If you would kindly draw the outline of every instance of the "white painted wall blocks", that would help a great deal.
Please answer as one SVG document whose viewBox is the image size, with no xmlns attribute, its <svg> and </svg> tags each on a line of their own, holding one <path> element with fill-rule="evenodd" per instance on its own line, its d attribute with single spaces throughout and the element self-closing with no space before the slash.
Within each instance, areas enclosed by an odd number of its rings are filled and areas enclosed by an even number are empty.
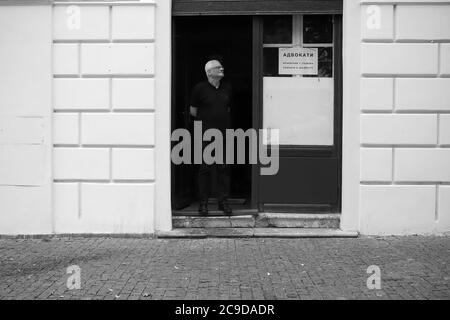
<svg viewBox="0 0 450 320">
<path fill-rule="evenodd" d="M 397 149 L 395 152 L 395 180 L 402 182 L 450 182 L 450 149 L 422 149 Z"/>
<path fill-rule="evenodd" d="M 412 44 L 406 43 L 362 43 L 361 53 L 362 63 L 361 69 L 363 75 L 437 75 L 438 71 L 438 44 L 430 44 L 416 43 Z"/>
<path fill-rule="evenodd" d="M 360 171 L 361 169 L 360 177 L 361 181 L 380 182 L 390 182 L 392 179 L 392 148 L 361 148 L 361 164 Z"/>
<path fill-rule="evenodd" d="M 438 206 L 437 227 L 438 231 L 448 231 L 450 228 L 450 186 L 440 185 L 438 190 Z"/>
<path fill-rule="evenodd" d="M 43 117 L 12 116 L 0 116 L 0 144 L 40 144 L 44 143 L 44 134 L 46 127 L 46 119 Z"/>
<path fill-rule="evenodd" d="M 80 222 L 79 209 L 79 183 L 53 183 L 53 208 L 55 220 L 55 233 L 83 233 L 83 229 L 79 227 Z"/>
<path fill-rule="evenodd" d="M 442 145 L 450 146 L 450 114 L 441 114 L 440 116 L 439 131 L 439 143 Z"/>
<path fill-rule="evenodd" d="M 450 5 L 428 5 L 398 5 L 396 15 L 396 39 L 401 40 L 450 40 Z"/>
<path fill-rule="evenodd" d="M 141 149 L 119 148 L 114 148 L 112 151 L 112 178 L 116 180 L 153 180 L 155 176 L 154 173 L 154 151 L 151 149 Z"/>
<path fill-rule="evenodd" d="M 81 222 L 88 232 L 107 233 L 122 233 L 126 232 L 139 233 L 149 233 L 153 230 L 154 184 L 111 184 L 83 183 L 81 186 Z"/>
<path fill-rule="evenodd" d="M 18 233 L 14 226 L 20 226 L 20 233 L 154 232 L 155 184 L 168 185 L 167 181 L 158 182 L 155 166 L 155 113 L 169 105 L 156 105 L 156 84 L 161 74 L 156 72 L 155 51 L 159 43 L 170 40 L 161 38 L 156 44 L 156 19 L 158 8 L 166 5 L 160 2 L 158 7 L 151 5 L 80 5 L 75 8 L 57 4 L 50 9 L 40 5 L 26 10 L 19 5 L 0 12 L 2 22 L 17 29 L 29 42 L 16 37 L 9 32 L 0 32 L 0 36 L 14 54 L 0 52 L 2 70 L 0 104 L 7 107 L 1 108 L 0 161 L 0 211 L 15 214 L 0 216 L 1 233 Z M 360 177 L 359 230 L 368 234 L 386 234 L 440 232 L 450 231 L 450 129 L 450 2 L 446 0 L 362 0 L 355 31 L 360 25 L 356 41 L 361 44 L 359 69 L 360 81 Z M 50 176 L 48 147 L 51 122 L 53 126 L 53 193 L 54 231 L 48 208 L 50 193 L 45 185 Z M 379 29 L 366 20 L 372 14 L 366 10 L 373 4 L 380 5 Z M 53 67 L 53 89 L 45 82 L 46 76 Z M 47 46 L 53 33 L 53 56 L 51 62 Z M 36 78 L 28 77 L 30 73 L 41 75 L 42 84 L 36 87 Z M 53 90 L 53 117 L 48 113 Z M 48 26 L 42 21 L 52 21 L 53 26 Z M 354 37 L 352 31 L 344 37 Z"/>
<path fill-rule="evenodd" d="M 94 40 L 96 41 L 109 40 L 111 35 L 112 40 L 153 40 L 155 27 L 155 6 L 112 6 L 111 16 L 107 5 L 91 6 L 78 5 L 78 9 L 67 6 L 58 6 L 54 7 L 54 40 Z M 79 11 L 80 18 L 78 26 L 76 15 Z"/>
<path fill-rule="evenodd" d="M 56 233 L 151 233 L 153 229 L 152 213 L 154 201 L 153 197 L 154 191 L 154 184 L 134 184 L 130 183 L 124 184 L 78 183 L 54 183 L 54 197 L 55 227 Z"/>
<path fill-rule="evenodd" d="M 361 143 L 374 145 L 381 144 L 399 145 L 403 144 L 420 145 L 428 145 L 432 146 L 437 144 L 437 115 L 429 114 L 363 114 L 361 117 Z"/>
<path fill-rule="evenodd" d="M 54 6 L 53 11 L 53 40 L 109 40 L 109 7 L 105 5 L 100 6 Z"/>
<path fill-rule="evenodd" d="M 450 1 L 391 0 L 361 0 L 361 26 L 360 139 L 360 178 L 361 182 L 360 213 L 360 228 L 363 233 L 376 234 L 425 233 L 450 231 L 450 187 L 446 184 L 450 182 L 450 69 Z"/>
<path fill-rule="evenodd" d="M 139 110 L 154 110 L 154 79 L 119 79 L 117 78 L 112 80 L 112 108 L 115 110 L 130 110 L 134 109 Z"/>
<path fill-rule="evenodd" d="M 79 44 L 70 44 L 55 43 L 53 46 L 53 75 L 78 75 L 79 71 Z"/>
<path fill-rule="evenodd" d="M 126 43 L 111 43 L 109 44 L 81 44 L 81 73 L 84 75 L 152 75 L 154 72 L 154 43 L 146 44 L 138 43 L 134 44 Z"/>
<path fill-rule="evenodd" d="M 54 170 L 53 174 L 55 180 L 90 180 L 88 179 L 97 180 L 109 180 L 110 176 L 109 159 L 109 149 L 105 148 L 54 148 Z"/>
<path fill-rule="evenodd" d="M 115 40 L 127 40 L 131 39 L 134 40 L 138 39 L 141 40 L 154 40 L 155 18 L 155 10 L 154 6 L 139 7 L 133 6 L 116 6 L 112 8 L 112 38 Z"/>
<path fill-rule="evenodd" d="M 76 78 L 74 79 L 70 78 L 66 79 L 58 78 L 54 78 L 53 85 L 54 99 L 53 101 L 55 110 L 100 110 L 107 111 L 110 107 L 110 87 L 108 79 L 96 79 Z"/>
<path fill-rule="evenodd" d="M 360 101 L 361 110 L 386 110 L 384 111 L 392 110 L 393 106 L 393 84 L 394 80 L 391 78 L 361 78 L 360 96 L 361 102 Z"/>
<path fill-rule="evenodd" d="M 68 145 L 79 145 L 79 113 L 53 113 L 53 143 L 57 145 L 57 144 Z"/>
<path fill-rule="evenodd" d="M 40 186 L 45 184 L 47 179 L 45 166 L 47 162 L 46 146 L 42 144 L 30 145 L 32 144 L 0 144 L 0 185 L 33 186 Z"/>
<path fill-rule="evenodd" d="M 52 168 L 51 153 L 52 129 L 51 102 L 52 80 L 51 76 L 52 62 L 52 52 L 50 44 L 52 40 L 51 7 L 43 5 L 5 5 L 0 5 L 0 173 L 0 234 L 14 235 L 19 234 L 47 234 L 52 232 L 51 188 L 52 182 L 51 176 Z"/>
<path fill-rule="evenodd" d="M 82 118 L 81 143 L 84 145 L 126 145 L 153 146 L 155 141 L 154 136 L 154 113 L 148 113 L 83 113 Z"/>
<path fill-rule="evenodd" d="M 441 47 L 440 56 L 440 74 L 444 76 L 450 76 L 450 43 L 443 43 L 439 46 Z"/>
<path fill-rule="evenodd" d="M 398 234 L 425 233 L 433 231 L 435 223 L 435 210 L 436 186 L 421 186 L 413 185 L 403 186 L 393 185 L 381 186 L 363 185 L 361 189 L 360 197 L 361 201 L 361 230 L 363 233 L 376 234 Z"/>
<path fill-rule="evenodd" d="M 78 6 L 81 17 L 79 28 L 74 28 L 74 11 L 67 6 L 54 6 L 53 82 L 54 88 L 53 106 L 54 144 L 54 199 L 55 231 L 59 233 L 153 233 L 155 162 L 154 150 L 155 70 L 155 5 L 136 6 L 132 5 L 82 5 Z"/>
<path fill-rule="evenodd" d="M 418 78 L 414 79 L 396 79 L 396 99 L 395 108 L 398 110 L 403 110 L 414 111 L 418 110 L 423 111 L 450 111 L 450 78 L 445 78 L 423 79 Z"/>
<path fill-rule="evenodd" d="M 393 16 L 394 12 L 394 5 L 379 5 L 376 7 L 365 5 L 361 6 L 361 21 L 362 39 L 367 40 L 392 40 L 394 35 L 394 20 Z"/>
</svg>

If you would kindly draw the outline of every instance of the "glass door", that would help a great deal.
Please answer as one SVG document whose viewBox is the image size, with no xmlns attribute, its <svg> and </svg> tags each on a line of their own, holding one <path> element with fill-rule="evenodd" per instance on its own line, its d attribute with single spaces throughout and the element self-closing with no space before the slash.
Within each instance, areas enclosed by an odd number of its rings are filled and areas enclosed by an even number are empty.
<svg viewBox="0 0 450 320">
<path fill-rule="evenodd" d="M 263 18 L 263 128 L 279 128 L 280 145 L 305 146 L 332 146 L 334 129 L 334 89 L 333 66 L 333 15 L 286 15 L 284 16 L 267 16 Z"/>
<path fill-rule="evenodd" d="M 298 14 L 294 15 L 269 15 L 261 17 L 262 49 L 261 75 L 262 89 L 262 119 L 261 124 L 264 129 L 279 129 L 280 161 L 278 175 L 260 177 L 260 209 L 267 211 L 281 211 L 306 212 L 317 211 L 336 212 L 340 210 L 341 127 L 341 37 L 340 26 L 341 16 L 324 14 Z"/>
</svg>

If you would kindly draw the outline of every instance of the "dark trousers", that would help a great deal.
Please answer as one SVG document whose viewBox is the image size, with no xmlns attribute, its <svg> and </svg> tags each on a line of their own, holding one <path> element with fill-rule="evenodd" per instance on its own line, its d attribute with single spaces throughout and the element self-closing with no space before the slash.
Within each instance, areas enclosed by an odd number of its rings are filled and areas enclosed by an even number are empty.
<svg viewBox="0 0 450 320">
<path fill-rule="evenodd" d="M 230 165 L 225 163 L 223 164 L 205 164 L 203 160 L 198 169 L 198 179 L 199 197 L 200 201 L 207 201 L 213 190 L 217 190 L 217 197 L 219 202 L 224 202 L 228 199 L 230 186 Z M 219 126 L 217 124 L 213 125 L 210 123 L 203 121 L 203 132 L 209 128 L 214 128 L 219 129 L 224 137 L 226 136 L 225 131 L 228 126 L 229 121 L 224 120 L 223 124 Z M 209 143 L 210 142 L 202 141 L 202 152 Z M 224 148 L 223 153 L 223 162 L 226 162 L 226 151 Z"/>
<path fill-rule="evenodd" d="M 206 201 L 210 195 L 213 189 L 217 190 L 218 201 L 221 202 L 225 201 L 228 199 L 230 184 L 230 165 L 224 164 L 212 164 L 210 165 L 202 163 L 199 167 L 198 175 L 198 179 L 199 195 L 200 201 Z"/>
</svg>

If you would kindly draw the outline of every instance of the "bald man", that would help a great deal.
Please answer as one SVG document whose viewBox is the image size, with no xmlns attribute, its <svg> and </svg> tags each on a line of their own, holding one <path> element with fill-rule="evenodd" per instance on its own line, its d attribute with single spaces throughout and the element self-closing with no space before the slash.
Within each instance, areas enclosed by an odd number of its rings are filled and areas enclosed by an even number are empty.
<svg viewBox="0 0 450 320">
<path fill-rule="evenodd" d="M 220 62 L 216 60 L 210 60 L 205 64 L 205 69 L 207 80 L 199 83 L 194 87 L 191 97 L 191 102 L 190 109 L 191 115 L 202 121 L 202 127 L 205 132 L 207 129 L 214 128 L 220 130 L 225 138 L 225 130 L 230 127 L 230 110 L 232 103 L 232 87 L 227 83 L 222 81 L 224 74 L 224 69 Z M 203 162 L 199 167 L 198 178 L 198 182 L 200 203 L 198 211 L 202 215 L 208 214 L 208 199 L 210 194 L 212 183 L 217 183 L 218 199 L 218 209 L 222 211 L 227 215 L 231 215 L 232 211 L 228 203 L 227 204 L 230 182 L 230 169 L 228 164 L 214 164 L 208 165 Z M 213 181 L 213 171 L 216 171 L 217 180 Z"/>
</svg>

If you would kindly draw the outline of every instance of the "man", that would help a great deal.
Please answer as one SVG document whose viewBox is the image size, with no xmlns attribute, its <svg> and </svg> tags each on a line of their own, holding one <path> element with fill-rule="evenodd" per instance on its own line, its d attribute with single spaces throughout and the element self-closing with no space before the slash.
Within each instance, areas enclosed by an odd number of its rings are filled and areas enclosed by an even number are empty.
<svg viewBox="0 0 450 320">
<path fill-rule="evenodd" d="M 224 69 L 220 62 L 216 60 L 210 60 L 205 64 L 205 69 L 207 80 L 199 83 L 194 87 L 191 97 L 190 114 L 202 121 L 202 125 L 204 132 L 208 129 L 213 128 L 220 130 L 225 138 L 225 130 L 230 127 L 230 110 L 232 102 L 232 90 L 229 84 L 221 81 L 224 76 Z M 198 181 L 200 202 L 198 211 L 202 215 L 208 214 L 208 199 L 211 189 L 211 182 L 217 183 L 218 199 L 218 209 L 222 211 L 227 215 L 231 215 L 232 211 L 227 202 L 230 182 L 230 170 L 224 158 L 223 164 L 213 164 L 209 165 L 202 162 L 199 168 L 198 177 Z M 216 172 L 217 181 L 211 181 L 213 176 L 213 171 Z"/>
</svg>

